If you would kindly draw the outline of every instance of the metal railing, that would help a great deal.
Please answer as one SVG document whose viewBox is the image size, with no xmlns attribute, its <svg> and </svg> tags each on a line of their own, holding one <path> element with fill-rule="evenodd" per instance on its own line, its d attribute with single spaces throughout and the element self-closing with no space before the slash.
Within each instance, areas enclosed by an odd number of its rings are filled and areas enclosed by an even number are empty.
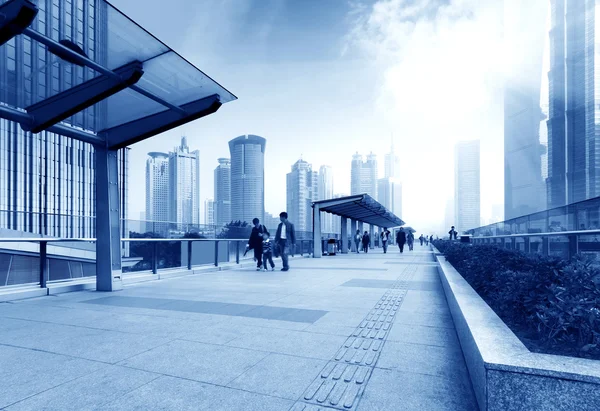
<svg viewBox="0 0 600 411">
<path fill-rule="evenodd" d="M 568 231 L 537 233 L 504 234 L 498 235 L 470 237 L 470 241 L 474 244 L 494 244 L 509 249 L 522 251 L 526 253 L 538 253 L 545 256 L 554 256 L 569 259 L 578 254 L 586 254 L 600 257 L 600 229 L 596 230 L 590 230 Z"/>
<path fill-rule="evenodd" d="M 139 261 L 130 269 L 123 268 L 124 273 L 142 272 L 146 271 L 157 275 L 160 269 L 184 269 L 191 270 L 195 267 L 210 265 L 217 267 L 221 264 L 234 262 L 239 265 L 241 260 L 250 260 L 254 257 L 251 251 L 246 256 L 243 255 L 248 239 L 204 239 L 194 238 L 172 239 L 138 238 L 124 238 L 120 240 L 130 245 L 129 250 L 130 256 L 124 259 Z M 0 279 L 5 278 L 4 283 L 0 280 L 0 289 L 8 283 L 8 279 L 11 274 L 11 265 L 14 256 L 25 256 L 39 258 L 37 269 L 32 267 L 36 264 L 28 264 L 25 268 L 39 270 L 39 279 L 36 283 L 28 280 L 36 277 L 30 272 L 23 276 L 27 281 L 13 280 L 11 285 L 36 284 L 46 289 L 48 282 L 52 282 L 49 272 L 49 262 L 56 260 L 72 262 L 82 262 L 95 265 L 95 258 L 68 255 L 49 255 L 48 245 L 71 243 L 96 243 L 96 238 L 80 238 L 76 239 L 56 238 L 23 238 L 0 238 L 0 256 L 9 256 L 7 264 L 0 264 Z M 294 252 L 301 256 L 312 253 L 312 240 L 297 240 Z M 40 245 L 36 252 L 29 247 L 24 249 L 7 246 L 16 243 L 36 243 Z M 95 275 L 95 271 L 80 269 L 82 275 L 76 278 L 90 277 Z M 172 261 L 164 260 L 167 256 L 160 253 L 170 254 Z M 144 244 L 152 247 L 140 248 L 134 246 Z M 83 271 L 93 272 L 93 275 L 83 275 Z M 212 244 L 207 248 L 203 244 Z"/>
</svg>

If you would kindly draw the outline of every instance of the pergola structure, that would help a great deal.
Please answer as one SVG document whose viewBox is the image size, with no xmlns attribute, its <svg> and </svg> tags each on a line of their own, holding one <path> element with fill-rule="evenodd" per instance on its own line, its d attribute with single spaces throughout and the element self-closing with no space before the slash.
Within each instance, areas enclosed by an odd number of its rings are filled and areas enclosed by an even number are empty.
<svg viewBox="0 0 600 411">
<path fill-rule="evenodd" d="M 237 98 L 174 51 L 104 0 L 96 1 L 96 13 L 102 13 L 102 28 L 92 57 L 88 57 L 80 47 L 69 39 L 55 40 L 36 30 L 39 7 L 27 0 L 10 0 L 0 6 L 0 47 L 16 36 L 25 36 L 45 47 L 61 64 L 85 68 L 86 75 L 83 81 L 65 89 L 48 88 L 45 97 L 33 96 L 33 104 L 21 107 L 15 102 L 0 101 L 0 117 L 20 124 L 23 130 L 33 133 L 48 131 L 93 144 L 96 158 L 96 222 L 97 290 L 110 291 L 121 288 L 120 213 L 117 150 L 192 121 L 216 112 L 221 105 Z M 94 120 L 86 130 L 75 123 L 72 116 L 85 110 Z M 1 86 L 16 90 L 17 95 L 25 91 L 0 75 Z"/>
<path fill-rule="evenodd" d="M 374 238 L 374 227 L 385 228 L 391 228 L 404 225 L 405 222 L 367 194 L 356 195 L 332 199 L 317 201 L 312 203 L 313 213 L 313 257 L 319 259 L 322 255 L 320 212 L 326 212 L 340 216 L 341 220 L 341 253 L 348 253 L 348 245 L 347 220 L 351 219 L 352 235 L 358 228 L 362 233 L 362 224 L 367 223 L 370 227 L 370 237 Z M 354 243 L 350 247 L 355 248 Z"/>
</svg>

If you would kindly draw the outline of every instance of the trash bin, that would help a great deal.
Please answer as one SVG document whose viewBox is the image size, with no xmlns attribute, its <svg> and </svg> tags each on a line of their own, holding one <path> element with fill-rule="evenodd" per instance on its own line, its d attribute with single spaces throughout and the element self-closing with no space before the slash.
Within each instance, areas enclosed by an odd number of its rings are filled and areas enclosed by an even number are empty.
<svg viewBox="0 0 600 411">
<path fill-rule="evenodd" d="M 329 239 L 327 243 L 327 251 L 328 255 L 335 255 L 337 251 L 337 247 L 336 240 L 332 238 L 333 239 Z"/>
</svg>

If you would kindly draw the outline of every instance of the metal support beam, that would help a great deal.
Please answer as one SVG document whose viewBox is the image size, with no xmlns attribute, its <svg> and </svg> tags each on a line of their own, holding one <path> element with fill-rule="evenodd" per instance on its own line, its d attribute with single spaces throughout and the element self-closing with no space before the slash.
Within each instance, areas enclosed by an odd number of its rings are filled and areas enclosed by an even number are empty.
<svg viewBox="0 0 600 411">
<path fill-rule="evenodd" d="M 343 254 L 347 254 L 348 252 L 348 231 L 347 233 L 348 227 L 347 218 L 345 217 L 340 217 L 341 221 L 341 232 L 340 234 L 341 248 L 340 252 Z"/>
<path fill-rule="evenodd" d="M 323 253 L 322 247 L 321 234 L 321 229 L 320 208 L 318 204 L 314 204 L 313 207 L 313 258 L 321 258 Z"/>
<path fill-rule="evenodd" d="M 26 108 L 32 119 L 31 123 L 21 123 L 21 127 L 26 131 L 37 133 L 44 130 L 53 125 L 115 94 L 136 83 L 144 75 L 142 62 L 136 61 L 115 69 L 117 77 L 101 75 L 57 94 Z"/>
<path fill-rule="evenodd" d="M 375 238 L 374 235 L 374 227 L 371 223 L 369 226 L 370 243 L 369 246 L 370 249 L 374 249 Z"/>
<path fill-rule="evenodd" d="M 39 248 L 40 270 L 40 288 L 47 288 L 48 271 L 47 248 L 47 241 L 40 241 Z"/>
<path fill-rule="evenodd" d="M 0 46 L 6 43 L 13 38 L 22 33 L 29 27 L 35 18 L 38 12 L 38 6 L 27 0 L 12 0 L 0 5 Z"/>
<path fill-rule="evenodd" d="M 350 251 L 352 252 L 356 252 L 358 251 L 355 240 L 357 228 L 357 220 L 353 219 L 350 220 L 351 240 Z"/>
<path fill-rule="evenodd" d="M 118 162 L 117 151 L 108 149 L 103 146 L 95 146 L 96 164 L 96 231 L 97 235 L 96 248 L 96 287 L 98 291 L 114 291 L 122 288 L 121 244 L 120 237 L 120 204 L 118 180 Z"/>
<path fill-rule="evenodd" d="M 99 144 L 104 144 L 104 140 L 94 134 L 87 132 L 63 125 L 59 124 L 47 128 L 46 131 L 51 132 L 73 138 L 77 140 L 96 145 Z M 12 108 L 4 106 L 0 106 L 0 118 L 2 118 L 22 124 L 23 123 L 30 123 L 34 120 L 31 115 L 25 112 Z"/>
<path fill-rule="evenodd" d="M 213 113 L 217 111 L 221 105 L 220 96 L 215 94 L 188 104 L 181 107 L 188 113 L 186 116 L 181 116 L 177 113 L 167 110 L 112 128 L 103 131 L 98 134 L 105 137 L 109 147 L 112 149 L 119 149 L 138 142 L 171 129 Z"/>
</svg>

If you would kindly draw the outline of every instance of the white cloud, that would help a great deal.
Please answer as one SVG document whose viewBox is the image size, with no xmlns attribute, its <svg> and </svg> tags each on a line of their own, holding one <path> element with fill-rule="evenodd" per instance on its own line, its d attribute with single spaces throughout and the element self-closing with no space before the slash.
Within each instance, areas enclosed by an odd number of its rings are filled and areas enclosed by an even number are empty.
<svg viewBox="0 0 600 411">
<path fill-rule="evenodd" d="M 382 72 L 377 109 L 383 113 L 389 126 L 399 138 L 402 151 L 405 195 L 403 218 L 415 225 L 436 225 L 435 221 L 443 221 L 445 197 L 452 194 L 453 180 L 453 144 L 459 140 L 482 139 L 482 217 L 491 213 L 491 205 L 503 202 L 503 164 L 502 159 L 503 135 L 502 78 L 503 60 L 502 25 L 503 16 L 501 0 L 455 0 L 442 2 L 431 0 L 380 0 L 356 21 L 356 25 L 349 37 L 349 47 L 357 48 L 372 58 Z"/>
</svg>

